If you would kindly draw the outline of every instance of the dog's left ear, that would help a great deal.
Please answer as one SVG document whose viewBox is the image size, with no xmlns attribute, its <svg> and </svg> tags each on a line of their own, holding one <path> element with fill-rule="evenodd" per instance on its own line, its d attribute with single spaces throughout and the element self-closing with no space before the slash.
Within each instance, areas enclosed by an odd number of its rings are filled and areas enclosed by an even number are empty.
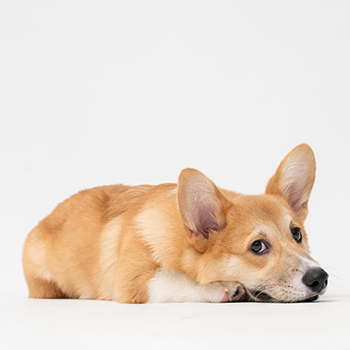
<svg viewBox="0 0 350 350">
<path fill-rule="evenodd" d="M 179 177 L 178 184 L 178 204 L 180 213 L 185 226 L 188 231 L 188 240 L 199 252 L 204 253 L 207 249 L 209 241 L 212 235 L 219 233 L 226 225 L 226 214 L 231 204 L 224 196 L 212 181 L 207 178 L 204 174 L 194 169 L 187 168 L 182 171 Z"/>
<path fill-rule="evenodd" d="M 315 179 L 316 163 L 314 154 L 311 148 L 306 144 L 301 144 L 292 150 L 282 161 L 273 177 L 268 182 L 265 193 L 281 195 L 286 199 L 289 205 L 296 215 L 298 219 L 302 222 L 304 221 L 308 213 L 308 203 Z"/>
</svg>

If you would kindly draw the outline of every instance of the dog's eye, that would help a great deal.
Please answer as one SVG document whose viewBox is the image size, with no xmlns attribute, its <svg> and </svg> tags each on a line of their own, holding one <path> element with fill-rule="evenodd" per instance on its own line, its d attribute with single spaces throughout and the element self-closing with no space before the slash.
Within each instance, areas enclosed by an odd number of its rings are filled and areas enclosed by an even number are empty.
<svg viewBox="0 0 350 350">
<path fill-rule="evenodd" d="M 294 227 L 291 229 L 292 233 L 292 234 L 297 243 L 301 243 L 302 239 L 302 235 L 301 230 L 299 227 Z"/>
<path fill-rule="evenodd" d="M 253 242 L 251 246 L 251 251 L 256 254 L 262 254 L 268 250 L 267 246 L 266 245 L 263 241 L 259 240 L 258 240 L 254 242 Z"/>
</svg>

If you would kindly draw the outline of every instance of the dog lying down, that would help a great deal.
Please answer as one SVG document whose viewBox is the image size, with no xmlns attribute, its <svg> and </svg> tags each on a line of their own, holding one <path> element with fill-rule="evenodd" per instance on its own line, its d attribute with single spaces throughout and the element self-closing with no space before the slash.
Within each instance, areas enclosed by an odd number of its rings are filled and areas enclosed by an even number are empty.
<svg viewBox="0 0 350 350">
<path fill-rule="evenodd" d="M 309 254 L 308 241 L 303 223 L 308 213 L 308 202 L 315 178 L 315 160 L 313 152 L 307 144 L 300 144 L 285 157 L 268 183 L 264 195 L 244 195 L 219 188 L 202 173 L 194 169 L 186 169 L 181 172 L 177 184 L 127 186 L 119 185 L 98 187 L 79 192 L 62 203 L 33 229 L 25 242 L 23 254 L 23 266 L 30 298 L 69 298 L 111 300 L 124 303 L 188 302 L 268 301 L 273 302 L 294 302 L 315 300 L 326 290 L 328 275 Z"/>
</svg>

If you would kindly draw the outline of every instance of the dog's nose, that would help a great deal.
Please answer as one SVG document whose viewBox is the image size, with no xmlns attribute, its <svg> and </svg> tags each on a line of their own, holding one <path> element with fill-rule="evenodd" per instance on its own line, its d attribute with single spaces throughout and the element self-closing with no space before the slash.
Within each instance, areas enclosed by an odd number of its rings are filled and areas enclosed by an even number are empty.
<svg viewBox="0 0 350 350">
<path fill-rule="evenodd" d="M 302 279 L 302 282 L 309 288 L 313 291 L 316 292 L 320 293 L 323 289 L 325 289 L 328 283 L 328 274 L 321 268 L 313 268 L 306 272 Z"/>
</svg>

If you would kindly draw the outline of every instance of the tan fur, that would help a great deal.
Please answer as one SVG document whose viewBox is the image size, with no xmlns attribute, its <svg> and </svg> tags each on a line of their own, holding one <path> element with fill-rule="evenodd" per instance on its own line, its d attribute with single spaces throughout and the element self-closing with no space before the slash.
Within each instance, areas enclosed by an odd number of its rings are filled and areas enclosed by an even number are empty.
<svg viewBox="0 0 350 350">
<path fill-rule="evenodd" d="M 193 169 L 186 169 L 181 173 L 178 184 L 164 184 L 157 186 L 139 186 L 129 187 L 121 185 L 99 187 L 80 192 L 63 202 L 30 233 L 25 243 L 23 254 L 23 267 L 31 298 L 80 298 L 110 300 L 126 303 L 146 303 L 149 299 L 149 283 L 161 269 L 186 275 L 188 279 L 203 285 L 219 281 L 238 281 L 244 284 L 247 291 L 261 288 L 261 284 L 276 300 L 289 301 L 293 293 L 305 295 L 304 291 L 289 291 L 296 270 L 301 269 L 303 258 L 311 260 L 308 251 L 307 238 L 303 225 L 307 212 L 307 204 L 314 180 L 315 165 L 312 150 L 306 145 L 300 145 L 285 158 L 268 184 L 265 195 L 246 196 L 218 188 L 202 174 Z M 251 243 L 262 237 L 272 245 L 269 254 L 255 255 L 250 250 Z M 296 225 L 302 229 L 303 241 L 297 245 L 290 232 L 290 225 Z M 299 184 L 293 193 L 288 192 L 292 187 L 289 180 L 294 177 L 298 178 Z M 208 208 L 211 214 L 200 218 L 201 212 L 196 211 L 198 206 Z M 295 191 L 301 191 L 298 203 Z"/>
</svg>

